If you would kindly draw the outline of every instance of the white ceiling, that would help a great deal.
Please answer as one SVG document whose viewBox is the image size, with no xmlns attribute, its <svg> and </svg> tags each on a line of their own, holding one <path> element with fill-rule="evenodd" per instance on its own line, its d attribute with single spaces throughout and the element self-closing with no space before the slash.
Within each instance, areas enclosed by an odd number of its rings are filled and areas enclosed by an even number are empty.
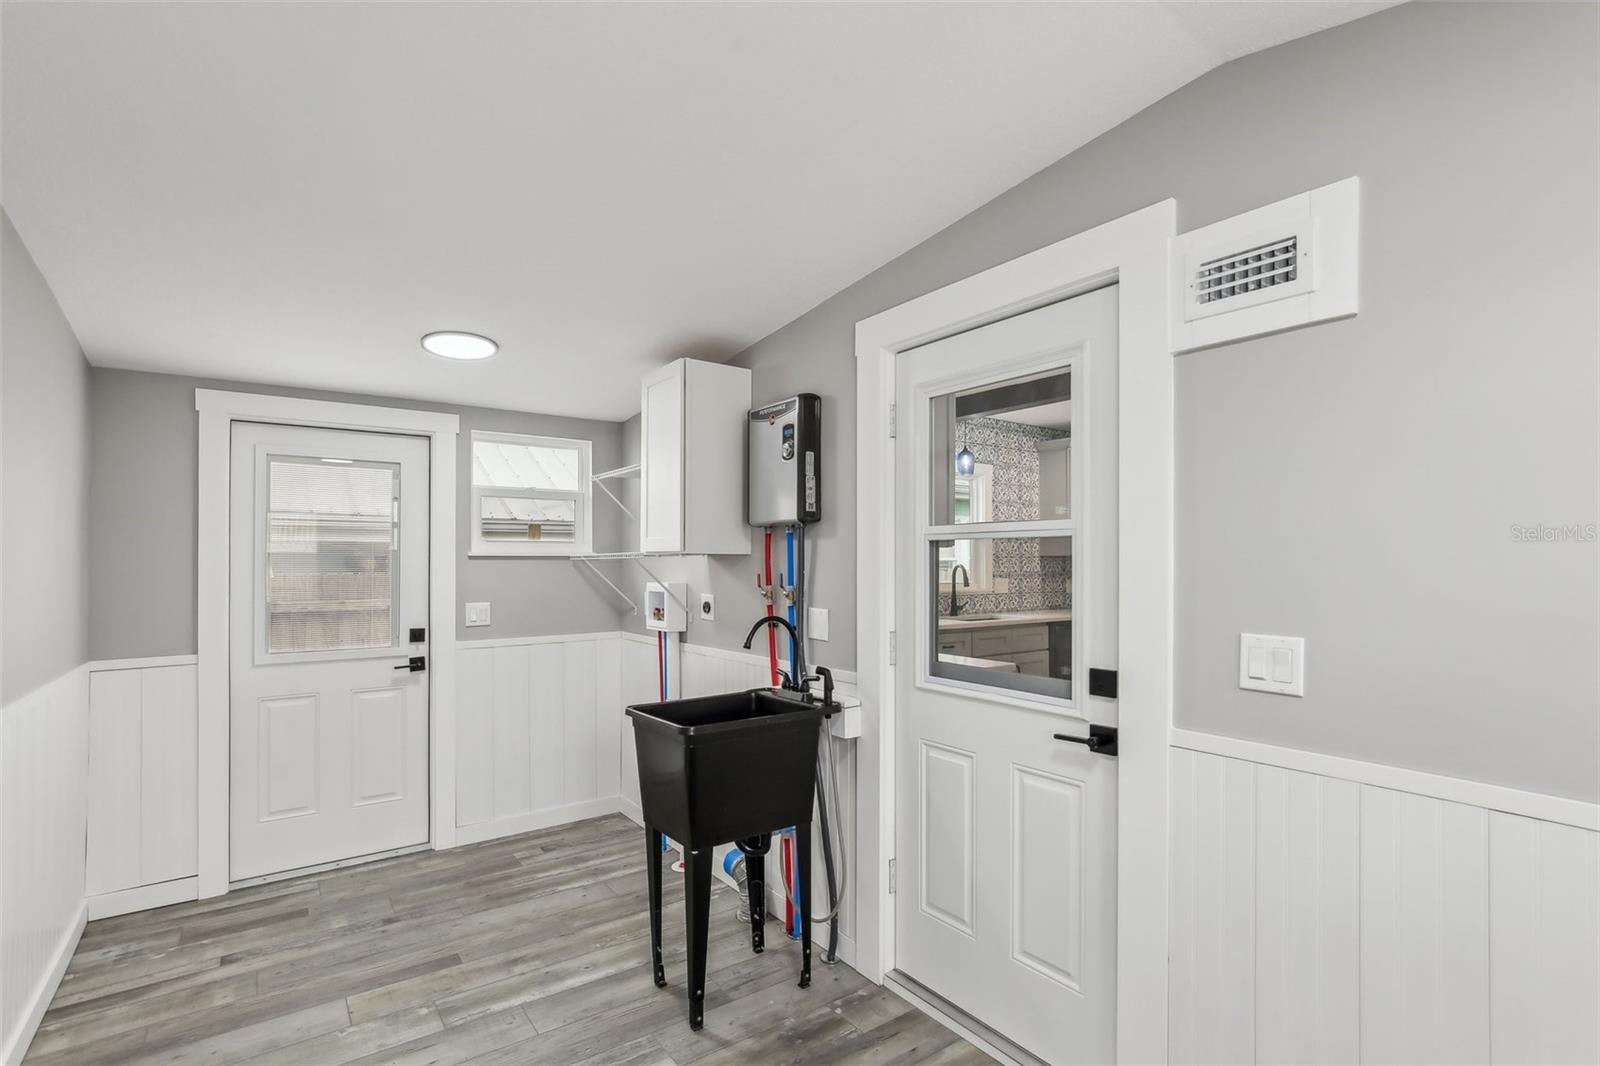
<svg viewBox="0 0 1600 1066">
<path fill-rule="evenodd" d="M 617 419 L 635 413 L 640 372 L 681 354 L 723 360 L 1078 146 L 1219 63 L 1387 7 L 1339 2 L 785 5 L 95 3 L 4 3 L 1 198 L 94 363 Z M 500 340 L 501 354 L 481 364 L 446 364 L 419 349 L 419 335 L 434 329 L 480 330 Z"/>
</svg>

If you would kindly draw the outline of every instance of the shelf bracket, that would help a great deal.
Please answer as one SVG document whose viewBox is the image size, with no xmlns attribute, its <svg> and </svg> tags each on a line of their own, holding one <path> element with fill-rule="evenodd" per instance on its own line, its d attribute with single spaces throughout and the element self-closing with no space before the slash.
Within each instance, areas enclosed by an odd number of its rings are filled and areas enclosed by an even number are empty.
<svg viewBox="0 0 1600 1066">
<path fill-rule="evenodd" d="M 637 516 L 606 486 L 603 480 L 597 479 L 593 479 L 591 483 L 602 491 L 620 509 L 631 519 L 637 520 Z"/>
<path fill-rule="evenodd" d="M 621 589 L 598 569 L 590 560 L 579 557 L 572 561 L 582 564 L 596 577 L 612 590 L 618 598 L 627 604 L 633 614 L 638 615 L 638 605 Z"/>
</svg>

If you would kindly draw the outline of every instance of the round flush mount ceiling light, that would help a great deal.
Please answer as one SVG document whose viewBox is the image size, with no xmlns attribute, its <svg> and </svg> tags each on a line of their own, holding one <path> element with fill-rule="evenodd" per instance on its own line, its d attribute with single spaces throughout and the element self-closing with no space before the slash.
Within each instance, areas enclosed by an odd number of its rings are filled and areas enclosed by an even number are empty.
<svg viewBox="0 0 1600 1066">
<path fill-rule="evenodd" d="M 498 347 L 495 341 L 485 336 L 464 331 L 435 331 L 421 337 L 422 347 L 430 353 L 446 358 L 458 360 L 480 360 L 494 355 Z"/>
</svg>

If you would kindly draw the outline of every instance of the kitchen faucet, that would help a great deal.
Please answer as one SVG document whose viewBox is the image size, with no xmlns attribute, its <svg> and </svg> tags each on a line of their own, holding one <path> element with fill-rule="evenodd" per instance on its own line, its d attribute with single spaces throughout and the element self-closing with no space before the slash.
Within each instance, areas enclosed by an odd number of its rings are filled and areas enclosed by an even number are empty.
<svg viewBox="0 0 1600 1066">
<path fill-rule="evenodd" d="M 961 605 L 957 597 L 956 584 L 956 571 L 960 570 L 963 587 L 971 587 L 967 569 L 963 564 L 957 563 L 951 569 L 951 603 L 950 616 L 954 617 L 960 614 Z"/>
</svg>

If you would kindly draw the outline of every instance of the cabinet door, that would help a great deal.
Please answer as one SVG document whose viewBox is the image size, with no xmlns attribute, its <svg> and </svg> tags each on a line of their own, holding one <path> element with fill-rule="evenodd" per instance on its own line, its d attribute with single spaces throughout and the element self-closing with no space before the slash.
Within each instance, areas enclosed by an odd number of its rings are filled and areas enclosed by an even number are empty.
<svg viewBox="0 0 1600 1066">
<path fill-rule="evenodd" d="M 1059 520 L 1071 517 L 1071 443 L 1070 439 L 1046 442 L 1039 446 L 1040 483 L 1039 492 L 1040 518 L 1046 520 Z M 1064 556 L 1070 554 L 1070 541 L 1066 538 L 1040 538 L 1039 553 L 1044 556 Z"/>
<path fill-rule="evenodd" d="M 1002 655 L 997 657 L 1017 664 L 1019 673 L 1036 676 L 1049 676 L 1049 652 L 1045 650 L 1040 650 Z"/>
<path fill-rule="evenodd" d="M 640 550 L 647 552 L 674 552 L 683 550 L 684 404 L 684 363 L 679 360 L 644 380 L 642 387 Z"/>
</svg>

